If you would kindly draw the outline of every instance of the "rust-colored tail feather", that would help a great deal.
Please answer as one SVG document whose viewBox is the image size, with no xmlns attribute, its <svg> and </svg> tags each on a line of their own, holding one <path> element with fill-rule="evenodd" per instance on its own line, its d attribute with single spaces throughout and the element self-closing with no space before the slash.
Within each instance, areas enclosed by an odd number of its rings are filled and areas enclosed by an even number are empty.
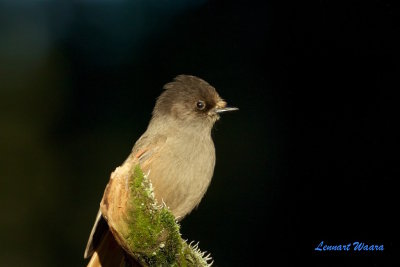
<svg viewBox="0 0 400 267">
<path fill-rule="evenodd" d="M 118 245 L 113 236 L 109 230 L 107 230 L 99 246 L 95 250 L 87 266 L 88 267 L 125 267 L 126 265 L 125 258 L 125 254 L 122 248 Z"/>
</svg>

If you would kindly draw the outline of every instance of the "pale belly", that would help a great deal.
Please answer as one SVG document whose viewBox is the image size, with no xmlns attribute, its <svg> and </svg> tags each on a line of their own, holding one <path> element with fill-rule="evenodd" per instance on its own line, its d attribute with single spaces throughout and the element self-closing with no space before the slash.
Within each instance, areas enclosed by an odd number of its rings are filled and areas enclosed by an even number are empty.
<svg viewBox="0 0 400 267">
<path fill-rule="evenodd" d="M 215 163 L 215 151 L 213 142 L 210 137 L 206 139 L 201 139 L 196 142 L 183 142 L 180 140 L 169 140 L 169 142 L 160 153 L 160 157 L 153 161 L 149 169 L 149 178 L 152 183 L 156 200 L 159 204 L 163 202 L 166 204 L 177 219 L 181 219 L 190 212 L 198 205 L 205 193 L 210 183 L 213 174 Z M 180 144 L 185 143 L 190 143 L 191 147 L 181 147 L 173 141 L 179 141 Z"/>
</svg>

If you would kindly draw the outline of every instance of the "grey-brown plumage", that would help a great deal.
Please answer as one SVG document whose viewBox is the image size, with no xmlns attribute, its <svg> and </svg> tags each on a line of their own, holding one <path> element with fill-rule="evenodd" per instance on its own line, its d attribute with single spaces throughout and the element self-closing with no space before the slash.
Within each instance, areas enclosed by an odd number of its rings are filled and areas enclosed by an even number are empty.
<svg viewBox="0 0 400 267">
<path fill-rule="evenodd" d="M 179 75 L 171 82 L 164 86 L 165 91 L 158 98 L 154 109 L 152 118 L 146 131 L 134 145 L 132 152 L 124 163 L 114 171 L 104 193 L 98 216 L 90 237 L 85 253 L 85 258 L 91 256 L 96 251 L 88 266 L 106 266 L 93 257 L 101 258 L 108 251 L 99 251 L 98 247 L 103 247 L 104 232 L 107 232 L 107 224 L 103 217 L 107 218 L 111 217 L 118 221 L 120 211 L 111 202 L 116 202 L 124 203 L 125 189 L 122 185 L 127 173 L 138 164 L 147 175 L 153 186 L 155 197 L 158 203 L 164 202 L 177 219 L 181 219 L 189 213 L 199 204 L 209 185 L 213 174 L 215 163 L 215 150 L 211 135 L 211 131 L 214 124 L 219 118 L 219 113 L 238 109 L 226 107 L 226 102 L 221 99 L 214 87 L 198 77 L 186 75 Z M 117 241 L 123 247 L 122 240 Z M 98 233 L 97 229 L 103 231 Z"/>
</svg>

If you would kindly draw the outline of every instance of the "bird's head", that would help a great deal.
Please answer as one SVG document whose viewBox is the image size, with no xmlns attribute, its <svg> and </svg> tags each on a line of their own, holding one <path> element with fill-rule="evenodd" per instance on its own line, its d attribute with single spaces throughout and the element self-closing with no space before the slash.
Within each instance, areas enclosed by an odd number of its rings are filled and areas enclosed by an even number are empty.
<svg viewBox="0 0 400 267">
<path fill-rule="evenodd" d="M 228 107 L 226 102 L 219 96 L 214 87 L 209 84 L 205 81 L 197 77 L 188 75 L 178 75 L 172 82 L 168 83 L 164 86 L 165 91 L 158 97 L 153 113 L 153 117 L 169 117 L 184 123 L 197 124 L 204 124 L 211 127 L 219 118 L 221 113 L 229 111 L 238 110 L 238 108 L 232 107 Z"/>
</svg>

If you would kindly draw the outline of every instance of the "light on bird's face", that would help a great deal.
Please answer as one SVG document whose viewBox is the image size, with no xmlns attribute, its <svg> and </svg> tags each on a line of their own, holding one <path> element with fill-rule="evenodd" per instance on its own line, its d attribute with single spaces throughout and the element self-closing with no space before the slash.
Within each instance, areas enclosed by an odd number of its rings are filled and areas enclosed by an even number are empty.
<svg viewBox="0 0 400 267">
<path fill-rule="evenodd" d="M 239 110 L 238 108 L 234 107 L 227 107 L 227 103 L 223 100 L 219 99 L 216 103 L 215 107 L 208 112 L 208 115 L 216 120 L 217 120 L 220 118 L 220 114 L 224 112 Z"/>
<path fill-rule="evenodd" d="M 224 112 L 233 111 L 240 110 L 236 107 L 227 107 L 227 103 L 225 101 L 221 100 L 219 101 L 218 101 L 216 106 L 215 108 L 215 112 L 219 114 Z"/>
<path fill-rule="evenodd" d="M 227 107 L 227 103 L 219 96 L 214 87 L 213 87 L 203 80 L 197 77 L 188 75 L 179 75 L 171 82 L 164 86 L 165 91 L 160 96 L 157 101 L 153 114 L 156 117 L 170 117 L 175 119 L 176 121 L 186 125 L 191 124 L 198 125 L 205 124 L 205 127 L 211 127 L 220 118 L 219 114 L 224 112 L 238 110 L 237 108 L 231 107 Z"/>
</svg>

